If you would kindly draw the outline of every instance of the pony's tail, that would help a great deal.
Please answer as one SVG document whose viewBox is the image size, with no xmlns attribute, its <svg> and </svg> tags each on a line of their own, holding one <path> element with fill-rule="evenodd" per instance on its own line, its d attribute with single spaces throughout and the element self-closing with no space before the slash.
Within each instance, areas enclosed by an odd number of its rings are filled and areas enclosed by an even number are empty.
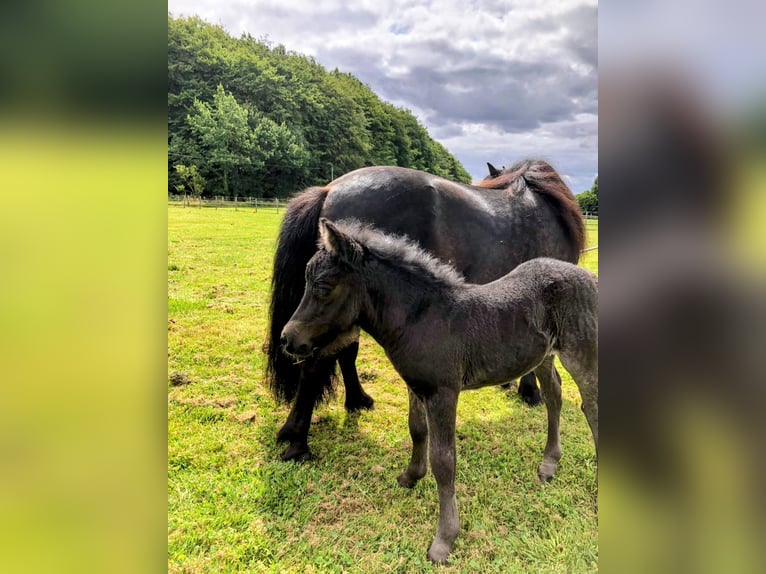
<svg viewBox="0 0 766 574">
<path fill-rule="evenodd" d="M 545 197 L 550 205 L 554 207 L 562 224 L 567 231 L 570 241 L 570 252 L 568 262 L 577 263 L 581 252 L 585 246 L 585 223 L 578 203 L 574 195 L 553 167 L 544 160 L 532 160 L 528 159 L 517 162 L 508 171 L 511 178 L 510 185 L 513 192 L 522 192 L 524 187 Z"/>
<path fill-rule="evenodd" d="M 304 291 L 305 279 L 304 275 L 306 265 L 317 249 L 318 223 L 320 213 L 329 188 L 325 187 L 312 187 L 304 191 L 289 203 L 281 226 L 274 261 L 271 289 L 272 295 L 269 312 L 270 322 L 268 340 L 265 348 L 268 359 L 267 364 L 267 377 L 270 388 L 277 400 L 288 403 L 293 400 L 297 392 L 300 379 L 301 369 L 285 356 L 280 347 L 280 338 L 282 330 L 299 304 Z M 332 386 L 331 376 L 327 381 L 311 381 L 323 385 L 323 392 Z"/>
</svg>

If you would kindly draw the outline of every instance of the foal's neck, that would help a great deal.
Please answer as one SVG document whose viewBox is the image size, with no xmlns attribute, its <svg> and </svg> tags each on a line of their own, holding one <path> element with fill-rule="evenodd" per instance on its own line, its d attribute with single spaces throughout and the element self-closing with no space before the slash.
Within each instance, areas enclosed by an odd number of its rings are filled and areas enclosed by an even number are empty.
<svg viewBox="0 0 766 574">
<path fill-rule="evenodd" d="M 406 333 L 417 333 L 418 329 L 426 319 L 436 313 L 446 318 L 458 304 L 456 296 L 464 289 L 463 285 L 453 284 L 442 278 L 431 277 L 428 272 L 420 269 L 401 266 L 385 260 L 379 260 L 370 264 L 364 275 L 366 294 L 360 319 L 360 326 L 371 335 L 388 351 L 400 345 Z M 421 341 L 408 341 L 408 347 Z"/>
</svg>

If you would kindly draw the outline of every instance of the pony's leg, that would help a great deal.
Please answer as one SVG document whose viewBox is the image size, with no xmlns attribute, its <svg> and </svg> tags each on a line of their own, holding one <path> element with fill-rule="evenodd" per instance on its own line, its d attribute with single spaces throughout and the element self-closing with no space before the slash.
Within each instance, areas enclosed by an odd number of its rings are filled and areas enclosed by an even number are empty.
<svg viewBox="0 0 766 574">
<path fill-rule="evenodd" d="M 398 476 L 397 481 L 400 486 L 407 488 L 413 488 L 418 481 L 426 474 L 427 466 L 428 429 L 425 410 L 423 402 L 409 389 L 409 414 L 408 418 L 410 434 L 413 442 L 411 457 L 408 467 Z"/>
<path fill-rule="evenodd" d="M 375 401 L 365 392 L 361 386 L 355 364 L 359 348 L 358 341 L 338 353 L 338 361 L 342 374 L 346 394 L 345 403 L 345 408 L 347 412 L 353 412 L 365 409 L 372 409 Z"/>
<path fill-rule="evenodd" d="M 432 396 L 425 399 L 425 407 L 429 437 L 429 456 L 431 467 L 437 483 L 439 498 L 439 514 L 436 535 L 427 553 L 428 559 L 436 563 L 445 562 L 459 531 L 459 521 L 455 490 L 455 468 L 456 460 L 455 437 L 455 428 L 458 392 L 450 389 L 442 389 Z"/>
<path fill-rule="evenodd" d="M 543 460 L 538 469 L 538 476 L 541 482 L 551 481 L 557 468 L 557 463 L 561 457 L 560 434 L 559 430 L 560 424 L 560 414 L 562 402 L 561 393 L 561 381 L 553 363 L 553 356 L 549 356 L 535 369 L 534 373 L 539 380 L 543 398 L 546 405 L 548 421 L 546 446 L 544 451 Z"/>
<path fill-rule="evenodd" d="M 535 374 L 531 372 L 521 378 L 519 382 L 518 393 L 523 402 L 530 406 L 538 406 L 542 401 L 540 392 L 535 381 Z"/>
<path fill-rule="evenodd" d="M 308 445 L 308 436 L 311 419 L 314 408 L 321 398 L 323 393 L 330 385 L 335 358 L 325 358 L 314 361 L 306 361 L 301 370 L 301 377 L 295 401 L 287 420 L 280 430 L 277 435 L 277 442 L 290 442 L 288 447 L 281 456 L 283 461 L 293 461 L 300 462 L 310 459 L 311 455 Z"/>
</svg>

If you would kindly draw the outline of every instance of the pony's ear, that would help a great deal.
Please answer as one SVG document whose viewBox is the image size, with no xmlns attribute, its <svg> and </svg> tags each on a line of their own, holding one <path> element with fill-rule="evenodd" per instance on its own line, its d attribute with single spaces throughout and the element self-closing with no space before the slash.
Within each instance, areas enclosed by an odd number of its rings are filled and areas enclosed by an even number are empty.
<svg viewBox="0 0 766 574">
<path fill-rule="evenodd" d="M 498 176 L 503 172 L 494 167 L 491 163 L 487 162 L 487 164 L 489 171 L 489 176 L 493 178 Z"/>
<path fill-rule="evenodd" d="M 364 251 L 362 245 L 349 236 L 339 230 L 335 224 L 325 218 L 321 218 L 319 222 L 320 239 L 323 246 L 327 251 L 338 256 L 341 261 L 351 266 L 356 266 L 361 262 Z"/>
</svg>

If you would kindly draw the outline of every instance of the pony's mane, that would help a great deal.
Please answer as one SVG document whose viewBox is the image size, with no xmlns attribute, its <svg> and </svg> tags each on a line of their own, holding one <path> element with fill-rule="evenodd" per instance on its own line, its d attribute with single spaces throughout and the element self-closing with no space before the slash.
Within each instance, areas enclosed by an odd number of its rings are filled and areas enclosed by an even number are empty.
<svg viewBox="0 0 766 574">
<path fill-rule="evenodd" d="M 505 169 L 496 178 L 488 178 L 479 182 L 476 186 L 487 189 L 509 189 L 512 194 L 521 194 L 527 189 L 544 196 L 555 206 L 562 221 L 569 233 L 576 250 L 574 254 L 574 262 L 578 261 L 579 255 L 585 245 L 585 225 L 578 203 L 574 195 L 552 166 L 547 161 L 526 159 L 518 162 L 509 168 Z"/>
<path fill-rule="evenodd" d="M 374 256 L 398 266 L 405 267 L 409 271 L 427 280 L 449 285 L 458 285 L 464 283 L 464 278 L 454 267 L 438 259 L 423 249 L 414 241 L 405 236 L 401 236 L 385 233 L 371 226 L 354 219 L 347 219 L 333 223 L 343 232 L 368 249 Z"/>
</svg>

